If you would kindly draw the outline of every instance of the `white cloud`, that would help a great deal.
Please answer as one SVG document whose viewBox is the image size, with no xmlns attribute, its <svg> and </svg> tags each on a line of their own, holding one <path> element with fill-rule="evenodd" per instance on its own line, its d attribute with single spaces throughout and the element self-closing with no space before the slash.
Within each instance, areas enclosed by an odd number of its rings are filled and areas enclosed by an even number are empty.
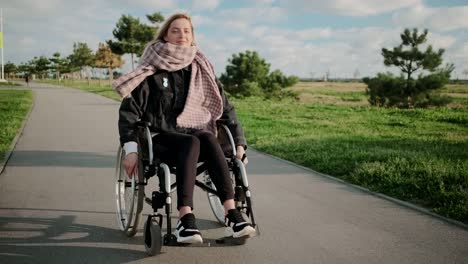
<svg viewBox="0 0 468 264">
<path fill-rule="evenodd" d="M 464 57 L 468 59 L 468 43 L 465 43 L 460 50 L 461 51 L 456 53 L 459 54 L 459 55 Z"/>
<path fill-rule="evenodd" d="M 432 8 L 422 5 L 418 5 L 406 10 L 404 10 L 393 15 L 393 20 L 394 24 L 404 27 L 428 27 L 437 30 L 446 31 L 451 30 L 468 28 L 468 6 Z"/>
<path fill-rule="evenodd" d="M 328 28 L 317 28 L 306 30 L 294 30 L 280 29 L 264 26 L 259 26 L 247 31 L 234 33 L 235 37 L 223 37 L 203 36 L 200 47 L 205 50 L 210 58 L 215 58 L 215 67 L 218 74 L 224 71 L 225 61 L 233 55 L 248 50 L 256 50 L 261 57 L 271 64 L 271 70 L 279 69 L 287 74 L 292 74 L 308 78 L 313 71 L 316 76 L 322 75 L 328 70 L 337 77 L 351 77 L 357 67 L 362 74 L 375 74 L 375 72 L 384 70 L 380 52 L 383 43 L 387 43 L 399 36 L 397 31 L 378 28 L 336 30 Z M 325 41 L 316 42 L 317 38 Z M 370 70 L 368 65 L 373 65 Z"/>
<path fill-rule="evenodd" d="M 267 7 L 265 8 L 240 8 L 234 9 L 222 10 L 215 16 L 218 18 L 216 22 L 219 24 L 220 22 L 224 23 L 224 21 L 240 21 L 244 23 L 252 24 L 260 22 L 270 22 L 270 23 L 282 21 L 287 19 L 288 14 L 286 14 L 284 9 L 276 7 Z"/>
<path fill-rule="evenodd" d="M 428 42 L 435 48 L 445 48 L 444 61 L 454 63 L 458 70 L 465 68 L 468 60 L 468 36 L 463 30 L 466 26 L 466 7 L 434 8 L 427 7 L 418 0 L 398 1 L 354 1 L 336 0 L 328 2 L 312 0 L 308 1 L 258 0 L 249 3 L 247 7 L 223 9 L 218 1 L 203 2 L 174 0 L 168 1 L 146 0 L 135 0 L 130 3 L 124 0 L 106 1 L 83 0 L 79 1 L 38 0 L 34 1 L 17 0 L 10 3 L 13 8 L 5 8 L 5 61 L 10 60 L 16 63 L 25 62 L 36 56 L 44 55 L 50 57 L 56 50 L 66 56 L 72 52 L 73 42 L 85 42 L 95 51 L 98 43 L 113 38 L 112 32 L 118 19 L 122 13 L 138 16 L 145 22 L 144 14 L 160 10 L 166 17 L 184 7 L 191 14 L 195 27 L 197 43 L 214 63 L 217 74 L 224 72 L 227 61 L 233 54 L 255 49 L 270 64 L 272 70 L 279 69 L 285 73 L 309 78 L 312 71 L 317 78 L 330 69 L 332 76 L 349 77 L 358 69 L 362 76 L 372 76 L 377 72 L 391 70 L 383 66 L 381 51 L 382 47 L 392 48 L 400 43 L 400 34 L 404 28 L 423 25 L 429 28 Z M 399 14 L 393 16 L 393 24 L 384 24 L 378 27 L 357 27 L 350 25 L 335 27 L 320 25 L 320 21 L 314 21 L 314 26 L 294 25 L 297 29 L 289 26 L 292 17 L 298 12 L 306 12 L 312 16 L 316 13 L 350 16 L 373 15 L 393 11 Z M 125 55 L 126 64 L 123 68 L 124 73 L 131 69 L 130 56 Z M 456 32 L 446 30 L 458 29 Z"/>
<path fill-rule="evenodd" d="M 324 39 L 330 38 L 332 35 L 332 30 L 329 28 L 312 28 L 314 29 L 310 29 L 302 30 L 298 31 L 297 34 L 296 34 L 299 39 L 304 40 Z"/>
<path fill-rule="evenodd" d="M 90 1 L 86 2 L 82 2 L 87 8 L 79 8 L 75 6 L 62 6 L 63 3 L 58 4 L 52 8 L 45 9 L 41 12 L 28 12 L 28 9 L 21 8 L 25 1 L 16 3 L 18 7 L 4 9 L 5 22 L 4 26 L 5 60 L 10 60 L 16 63 L 28 61 L 35 56 L 43 56 L 49 57 L 55 52 L 60 52 L 62 56 L 66 56 L 72 52 L 73 42 L 85 42 L 93 50 L 97 49 L 97 44 L 111 38 L 112 36 L 112 30 L 120 14 L 110 9 L 104 8 L 98 4 Z M 43 1 L 49 6 L 54 1 Z M 70 15 L 70 9 L 75 11 Z"/>
<path fill-rule="evenodd" d="M 456 38 L 452 36 L 447 35 L 443 35 L 429 32 L 427 38 L 427 45 L 429 45 L 429 44 L 433 46 L 433 48 L 439 49 L 440 48 L 446 49 L 451 47 L 456 41 Z"/>
<path fill-rule="evenodd" d="M 48 10 L 52 10 L 58 8 L 56 7 L 60 6 L 62 1 L 58 0 L 45 0 L 41 1 L 33 0 L 18 0 L 16 1 L 11 1 L 5 6 L 2 7 L 7 8 L 18 8 L 26 11 L 27 10 L 35 10 L 35 12 L 47 12 Z"/>
<path fill-rule="evenodd" d="M 192 6 L 194 11 L 208 10 L 212 10 L 217 8 L 219 6 L 220 2 L 220 0 L 193 0 L 192 2 Z"/>
<path fill-rule="evenodd" d="M 152 13 L 158 11 L 176 8 L 178 8 L 184 3 L 179 3 L 179 1 L 171 0 L 135 0 L 129 1 L 123 0 L 119 0 L 114 6 L 114 8 L 121 8 L 122 12 L 126 12 L 127 10 L 131 8 L 136 9 L 141 9 L 143 8 L 148 9 L 147 13 Z"/>
<path fill-rule="evenodd" d="M 362 0 L 358 1 L 352 0 L 330 0 L 326 1 L 318 0 L 297 0 L 293 1 L 287 0 L 278 0 L 280 6 L 290 9 L 294 9 L 298 12 L 314 12 L 318 13 L 325 12 L 339 15 L 350 16 L 363 16 L 376 15 L 388 12 L 421 4 L 423 0 L 395 0 L 391 1 L 385 0 Z"/>
<path fill-rule="evenodd" d="M 312 71 L 316 77 L 323 75 L 328 69 L 334 77 L 352 77 L 357 68 L 362 76 L 374 76 L 377 72 L 388 71 L 396 72 L 396 68 L 384 67 L 381 52 L 382 47 L 391 48 L 400 44 L 401 28 L 387 28 L 375 27 L 342 29 L 320 28 L 314 28 L 303 30 L 280 29 L 267 26 L 258 26 L 246 31 L 231 31 L 229 37 L 207 35 L 202 37 L 202 41 L 199 41 L 200 46 L 214 62 L 217 74 L 224 72 L 227 59 L 240 52 L 251 50 L 257 51 L 261 57 L 271 64 L 271 70 L 279 69 L 287 74 L 292 74 L 304 77 L 309 77 Z M 456 38 L 447 34 L 430 33 L 427 41 L 435 48 L 445 48 L 444 62 L 454 62 L 458 69 L 463 61 L 463 56 L 453 57 L 457 52 L 467 54 L 461 47 L 455 50 Z"/>
<path fill-rule="evenodd" d="M 210 25 L 215 25 L 214 20 L 207 16 L 196 15 L 192 15 L 191 18 L 195 28 L 197 28 L 201 26 Z"/>
<path fill-rule="evenodd" d="M 276 1 L 274 0 L 251 0 L 250 2 L 256 5 L 270 5 Z"/>
</svg>

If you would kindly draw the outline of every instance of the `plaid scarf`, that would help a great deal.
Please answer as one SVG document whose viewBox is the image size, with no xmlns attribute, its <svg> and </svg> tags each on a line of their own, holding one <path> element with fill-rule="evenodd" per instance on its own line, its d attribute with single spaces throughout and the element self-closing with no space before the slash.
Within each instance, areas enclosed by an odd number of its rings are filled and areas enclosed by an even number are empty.
<svg viewBox="0 0 468 264">
<path fill-rule="evenodd" d="M 196 46 L 186 47 L 168 43 L 158 42 L 149 45 L 142 56 L 140 64 L 135 70 L 122 76 L 113 82 L 113 87 L 122 98 L 127 96 L 148 76 L 152 75 L 159 69 L 166 70 L 170 72 L 179 70 L 191 64 L 191 73 L 190 84 L 186 101 L 183 111 L 177 118 L 177 126 L 187 128 L 206 129 L 216 135 L 216 120 L 221 116 L 223 109 L 223 102 L 218 87 L 216 83 L 214 70 L 212 65 L 202 52 Z"/>
</svg>

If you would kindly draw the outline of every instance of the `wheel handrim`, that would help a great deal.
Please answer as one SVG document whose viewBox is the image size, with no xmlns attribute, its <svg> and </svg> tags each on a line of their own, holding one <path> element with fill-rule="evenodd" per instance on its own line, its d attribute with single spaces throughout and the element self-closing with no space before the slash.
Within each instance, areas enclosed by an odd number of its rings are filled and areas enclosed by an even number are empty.
<svg viewBox="0 0 468 264">
<path fill-rule="evenodd" d="M 116 195 L 117 215 L 119 226 L 121 230 L 126 232 L 131 226 L 132 220 L 134 217 L 134 212 L 136 187 L 135 179 L 133 178 L 129 181 L 124 169 L 123 170 L 122 165 L 123 151 L 119 148 L 118 162 L 117 167 L 116 176 L 117 180 L 116 187 Z"/>
</svg>

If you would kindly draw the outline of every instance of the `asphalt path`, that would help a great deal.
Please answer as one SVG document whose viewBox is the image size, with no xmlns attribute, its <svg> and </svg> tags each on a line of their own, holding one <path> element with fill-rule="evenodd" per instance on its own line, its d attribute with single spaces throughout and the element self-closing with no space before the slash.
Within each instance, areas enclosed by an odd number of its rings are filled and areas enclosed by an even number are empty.
<svg viewBox="0 0 468 264">
<path fill-rule="evenodd" d="M 250 239 L 247 244 L 239 246 L 214 244 L 210 247 L 163 247 L 162 254 L 150 258 L 144 252 L 142 230 L 134 237 L 128 238 L 119 231 L 115 215 L 114 180 L 115 160 L 118 143 L 117 121 L 119 102 L 75 89 L 53 87 L 49 85 L 31 83 L 35 98 L 32 111 L 14 150 L 0 178 L 0 263 L 248 263 L 425 263 L 468 263 L 468 231 L 446 222 L 373 195 L 350 186 L 252 150 L 248 151 L 250 163 L 247 168 L 254 201 L 254 209 L 262 235 Z M 218 224 L 211 212 L 204 192 L 197 188 L 195 195 L 195 214 L 205 240 L 213 240 L 222 237 L 223 227 Z M 151 211 L 147 205 L 145 215 Z M 174 211 L 173 224 L 177 220 Z"/>
</svg>

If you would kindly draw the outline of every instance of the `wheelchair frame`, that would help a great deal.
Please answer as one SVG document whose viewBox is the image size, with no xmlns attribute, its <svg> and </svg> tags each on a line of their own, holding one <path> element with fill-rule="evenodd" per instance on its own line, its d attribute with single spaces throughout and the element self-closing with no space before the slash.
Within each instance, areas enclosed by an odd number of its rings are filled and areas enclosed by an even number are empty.
<svg viewBox="0 0 468 264">
<path fill-rule="evenodd" d="M 136 234 L 142 213 L 144 201 L 153 207 L 153 213 L 148 216 L 144 226 L 144 239 L 145 249 L 148 255 L 155 255 L 159 253 L 163 244 L 169 246 L 180 245 L 172 231 L 171 215 L 172 209 L 172 193 L 176 188 L 177 182 L 171 183 L 171 174 L 175 174 L 176 168 L 169 166 L 165 163 L 160 161 L 153 156 L 153 148 L 152 135 L 149 128 L 151 123 L 141 121 L 136 124 L 138 132 L 138 177 L 128 178 L 122 163 L 125 156 L 123 149 L 119 146 L 117 158 L 116 175 L 116 186 L 115 190 L 118 222 L 120 230 L 130 237 Z M 231 152 L 226 159 L 234 186 L 235 197 L 234 198 L 237 209 L 247 216 L 259 236 L 259 230 L 255 220 L 252 208 L 252 202 L 247 175 L 243 162 L 236 158 L 236 147 L 231 133 L 228 127 L 229 122 L 225 120 L 218 120 L 218 141 L 221 134 L 231 147 Z M 195 185 L 206 192 L 210 206 L 218 222 L 224 225 L 224 208 L 217 194 L 216 189 L 209 176 L 204 161 L 197 168 L 197 176 L 204 174 L 203 180 L 196 179 Z M 148 180 L 153 176 L 157 176 L 159 180 L 159 190 L 153 191 L 151 198 L 145 196 L 145 188 L 148 184 Z M 164 208 L 166 219 L 166 234 L 162 237 L 162 228 L 164 216 L 157 211 Z M 233 241 L 234 244 L 245 244 L 245 238 Z M 223 240 L 216 241 L 224 244 Z"/>
</svg>

